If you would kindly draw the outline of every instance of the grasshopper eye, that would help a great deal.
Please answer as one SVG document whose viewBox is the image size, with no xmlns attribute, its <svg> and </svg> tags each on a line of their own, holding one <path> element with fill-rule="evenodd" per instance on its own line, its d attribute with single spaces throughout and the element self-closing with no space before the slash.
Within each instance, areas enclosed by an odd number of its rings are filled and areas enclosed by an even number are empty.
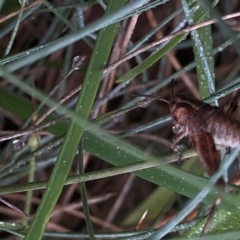
<svg viewBox="0 0 240 240">
<path fill-rule="evenodd" d="M 179 127 L 175 126 L 172 127 L 172 131 L 175 135 L 176 134 L 179 132 Z"/>
</svg>

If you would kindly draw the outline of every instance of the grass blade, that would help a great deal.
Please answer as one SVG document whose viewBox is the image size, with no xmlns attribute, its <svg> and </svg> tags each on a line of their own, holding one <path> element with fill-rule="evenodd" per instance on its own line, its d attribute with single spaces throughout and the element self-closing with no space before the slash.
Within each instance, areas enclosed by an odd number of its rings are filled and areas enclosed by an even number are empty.
<svg viewBox="0 0 240 240">
<path fill-rule="evenodd" d="M 43 196 L 41 203 L 36 212 L 34 219 L 26 236 L 26 240 L 35 239 L 42 239 L 43 234 L 51 213 L 60 195 L 69 171 L 78 146 L 80 140 L 84 131 L 85 126 L 84 124 L 80 125 L 73 121 L 70 126 L 66 135 L 59 155 L 56 163 L 54 167 L 46 189 Z M 105 29 L 101 30 L 94 48 L 90 63 L 88 67 L 81 93 L 75 111 L 76 114 L 87 120 L 89 114 L 99 86 L 106 61 L 107 61 L 115 35 L 117 24 L 113 24 Z M 125 4 L 125 0 L 114 2 L 110 2 L 106 12 L 106 14 L 113 12 Z M 102 41 L 106 41 L 107 40 L 108 44 L 102 45 Z"/>
</svg>

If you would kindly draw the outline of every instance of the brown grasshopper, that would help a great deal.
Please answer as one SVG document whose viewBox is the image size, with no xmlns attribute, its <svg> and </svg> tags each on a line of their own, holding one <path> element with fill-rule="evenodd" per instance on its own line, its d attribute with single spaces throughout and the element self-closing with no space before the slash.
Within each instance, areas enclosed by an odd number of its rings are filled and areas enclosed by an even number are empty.
<svg viewBox="0 0 240 240">
<path fill-rule="evenodd" d="M 173 98 L 169 102 L 169 106 L 173 121 L 173 130 L 176 134 L 171 143 L 173 149 L 178 152 L 180 158 L 181 154 L 178 149 L 176 144 L 185 136 L 189 136 L 190 141 L 198 154 L 199 158 L 210 177 L 218 170 L 220 162 L 220 155 L 215 146 L 217 144 L 227 148 L 237 147 L 240 143 L 240 122 L 235 119 L 240 119 L 235 116 L 235 118 L 231 117 L 234 113 L 228 114 L 226 113 L 218 107 L 214 107 L 206 103 L 196 100 L 194 100 L 182 95 L 177 95 L 173 94 Z M 202 231 L 201 236 L 208 232 L 215 212 L 218 206 L 221 202 L 221 197 L 217 197 L 216 201 L 212 207 L 204 227 Z M 235 171 L 230 180 L 232 182 L 236 182 L 236 179 L 239 179 L 239 171 Z M 234 106 L 228 108 L 227 112 L 235 111 L 237 108 L 236 104 L 231 104 Z M 219 179 L 218 185 L 224 185 L 223 179 Z"/>
<path fill-rule="evenodd" d="M 146 96 L 150 102 L 156 99 L 166 102 L 169 106 L 170 112 L 173 122 L 173 131 L 176 135 L 171 142 L 171 146 L 174 151 L 177 152 L 180 162 L 182 155 L 177 144 L 183 137 L 188 137 L 192 145 L 198 154 L 199 158 L 210 177 L 218 170 L 220 163 L 220 153 L 216 150 L 215 144 L 228 148 L 232 148 L 237 147 L 240 143 L 240 121 L 236 120 L 236 118 L 231 117 L 232 113 L 230 115 L 226 113 L 218 107 L 214 107 L 201 101 L 189 98 L 182 94 L 175 94 L 172 87 L 172 98 L 168 101 L 159 97 L 152 97 Z M 208 230 L 215 211 L 221 200 L 219 196 L 213 206 L 206 224 L 202 232 L 203 236 Z M 235 110 L 238 106 L 234 105 L 234 109 L 231 106 L 227 111 L 228 113 L 232 110 Z M 218 185 L 223 185 L 224 183 L 223 179 L 219 179 Z M 235 173 L 234 177 L 240 178 Z"/>
<path fill-rule="evenodd" d="M 215 144 L 228 148 L 232 148 L 237 147 L 240 143 L 240 122 L 230 116 L 222 110 L 220 108 L 212 106 L 199 100 L 193 99 L 181 94 L 175 94 L 172 89 L 173 95 L 171 100 L 166 100 L 159 97 L 144 96 L 150 101 L 157 99 L 166 102 L 169 106 L 170 112 L 173 122 L 172 130 L 176 134 L 171 142 L 171 146 L 174 151 L 177 152 L 180 162 L 182 155 L 177 144 L 183 137 L 189 137 L 190 141 L 197 153 L 208 174 L 211 176 L 218 170 L 220 162 L 220 157 L 219 153 L 216 149 Z"/>
<path fill-rule="evenodd" d="M 173 99 L 169 101 L 170 112 L 173 120 L 173 132 L 176 134 L 171 143 L 173 150 L 177 152 L 180 159 L 181 155 L 176 144 L 185 136 L 189 136 L 190 140 L 206 170 L 210 176 L 216 172 L 219 166 L 220 160 L 219 154 L 215 147 L 215 144 L 228 148 L 232 148 L 238 146 L 240 143 L 240 122 L 232 118 L 219 108 L 197 100 L 192 99 L 180 94 L 174 95 Z"/>
</svg>

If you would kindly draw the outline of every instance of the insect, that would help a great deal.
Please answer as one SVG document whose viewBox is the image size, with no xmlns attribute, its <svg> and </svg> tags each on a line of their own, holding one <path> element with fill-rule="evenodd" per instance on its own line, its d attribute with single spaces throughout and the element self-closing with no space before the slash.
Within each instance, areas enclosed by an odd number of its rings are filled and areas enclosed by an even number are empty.
<svg viewBox="0 0 240 240">
<path fill-rule="evenodd" d="M 220 153 L 216 149 L 215 144 L 217 144 L 229 148 L 237 147 L 240 143 L 240 122 L 233 118 L 218 107 L 214 107 L 206 103 L 196 100 L 191 99 L 183 95 L 175 95 L 173 91 L 173 98 L 169 102 L 169 106 L 173 121 L 173 132 L 176 134 L 171 143 L 172 148 L 178 153 L 179 157 L 182 157 L 176 145 L 183 137 L 188 136 L 190 141 L 198 154 L 199 158 L 210 177 L 218 170 L 220 163 Z M 217 197 L 215 202 L 211 209 L 205 225 L 202 231 L 201 236 L 207 233 L 210 227 L 215 212 L 221 202 L 221 197 Z M 230 180 L 232 182 L 239 178 L 239 171 L 235 171 Z M 233 107 L 229 107 L 228 113 L 238 108 L 233 103 Z M 224 180 L 220 179 L 217 184 L 224 187 Z"/>
<path fill-rule="evenodd" d="M 171 147 L 178 155 L 179 162 L 181 161 L 182 155 L 177 143 L 183 138 L 188 136 L 190 142 L 198 154 L 199 158 L 210 177 L 218 170 L 220 163 L 220 155 L 215 146 L 216 144 L 228 148 L 232 148 L 237 147 L 240 143 L 240 122 L 219 108 L 195 99 L 192 99 L 182 94 L 174 94 L 174 89 L 172 86 L 172 98 L 168 101 L 159 97 L 152 97 L 152 101 L 156 99 L 166 102 L 169 106 L 171 117 L 172 115 L 173 125 L 172 130 L 175 135 L 171 142 Z M 214 205 L 213 206 L 206 224 L 201 234 L 205 234 L 208 230 L 210 224 L 217 207 L 221 201 L 221 197 L 218 197 Z M 223 179 L 219 179 L 218 185 L 224 185 Z M 229 112 L 234 109 L 230 107 L 227 111 Z M 238 106 L 234 105 L 235 110 Z M 236 177 L 236 175 L 231 177 Z"/>
<path fill-rule="evenodd" d="M 189 136 L 190 141 L 198 154 L 201 161 L 209 175 L 213 175 L 218 169 L 220 161 L 220 157 L 218 152 L 215 147 L 216 144 L 226 147 L 237 147 L 240 143 L 240 122 L 230 117 L 220 109 L 203 102 L 189 98 L 183 95 L 175 95 L 169 103 L 170 112 L 173 120 L 173 132 L 176 134 L 171 143 L 171 147 L 178 153 L 180 160 L 181 156 L 177 144 L 183 137 Z"/>
<path fill-rule="evenodd" d="M 193 99 L 181 94 L 175 94 L 172 87 L 172 97 L 169 101 L 158 97 L 144 96 L 148 99 L 152 101 L 156 99 L 166 102 L 169 105 L 170 113 L 172 117 L 173 125 L 172 130 L 175 135 L 171 142 L 171 147 L 179 155 L 179 161 L 181 161 L 182 155 L 177 143 L 185 137 L 189 137 L 190 142 L 198 154 L 201 161 L 209 175 L 212 176 L 218 169 L 220 162 L 220 156 L 215 146 L 216 144 L 227 148 L 232 148 L 237 147 L 240 143 L 240 122 L 233 118 L 232 118 L 222 110 L 220 108 L 212 106 L 199 100 Z"/>
</svg>

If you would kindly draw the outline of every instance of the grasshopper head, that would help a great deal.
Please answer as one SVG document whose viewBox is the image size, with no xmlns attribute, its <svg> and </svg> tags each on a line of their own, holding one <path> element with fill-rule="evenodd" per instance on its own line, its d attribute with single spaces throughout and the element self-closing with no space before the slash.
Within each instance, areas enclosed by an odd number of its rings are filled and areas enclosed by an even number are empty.
<svg viewBox="0 0 240 240">
<path fill-rule="evenodd" d="M 188 124 L 192 121 L 190 120 L 195 119 L 196 114 L 196 110 L 189 104 L 181 99 L 180 97 L 176 96 L 175 95 L 173 99 L 169 101 L 169 105 L 170 113 L 172 117 L 173 123 L 173 132 L 176 134 L 182 132 L 186 132 L 187 135 L 188 133 Z"/>
</svg>

